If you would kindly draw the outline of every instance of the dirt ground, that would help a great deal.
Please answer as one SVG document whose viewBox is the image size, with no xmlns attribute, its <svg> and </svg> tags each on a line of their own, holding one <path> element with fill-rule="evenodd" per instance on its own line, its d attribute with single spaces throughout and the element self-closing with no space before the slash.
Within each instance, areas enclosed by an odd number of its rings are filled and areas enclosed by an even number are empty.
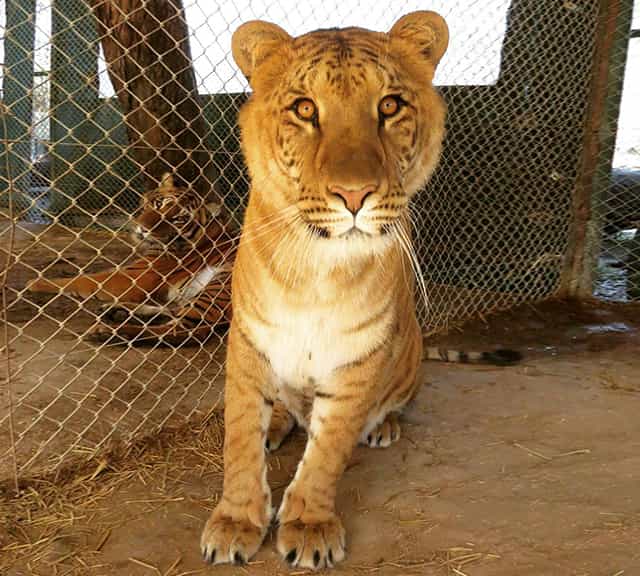
<svg viewBox="0 0 640 576">
<path fill-rule="evenodd" d="M 640 311 L 639 307 L 549 302 L 498 314 L 431 342 L 438 345 L 477 350 L 503 346 L 519 349 L 526 357 L 519 366 L 501 367 L 428 363 L 428 380 L 403 420 L 403 438 L 389 449 L 358 448 L 341 483 L 337 505 L 348 532 L 348 557 L 335 574 L 409 574 L 475 576 L 624 576 L 640 574 L 640 372 Z M 45 244 L 37 241 L 38 228 L 21 230 L 18 240 L 21 262 L 10 275 L 9 348 L 14 371 L 19 369 L 13 391 L 19 405 L 15 425 L 22 434 L 18 457 L 24 459 L 39 454 L 45 466 L 56 464 L 67 446 L 74 445 L 71 455 L 81 455 L 133 433 L 137 435 L 164 422 L 170 428 L 137 443 L 126 452 L 100 456 L 84 465 L 22 484 L 21 498 L 12 498 L 10 481 L 0 482 L 0 575 L 86 575 L 286 574 L 291 572 L 278 557 L 271 532 L 257 557 L 246 567 L 205 567 L 198 551 L 199 532 L 221 489 L 221 422 L 219 412 L 209 413 L 223 390 L 220 369 L 224 350 L 216 343 L 189 349 L 108 347 L 99 352 L 81 337 L 96 311 L 67 299 L 34 298 L 21 292 L 25 282 L 45 266 L 69 276 L 87 261 L 93 270 L 123 259 L 129 248 L 98 234 L 89 244 L 60 229 Z M 269 478 L 276 507 L 303 451 L 304 435 L 298 432 L 274 455 L 269 456 Z M 0 456 L 6 446 L 6 401 L 0 403 Z M 199 424 L 188 427 L 177 424 L 189 415 Z M 9 477 L 9 459 L 4 458 L 1 479 Z M 7 238 L 0 228 L 0 246 Z"/>
<path fill-rule="evenodd" d="M 638 416 L 640 361 L 638 354 L 640 312 L 632 307 L 577 306 L 553 302 L 534 307 L 528 306 L 469 325 L 463 332 L 438 341 L 473 348 L 506 345 L 519 348 L 527 356 L 521 365 L 505 368 L 429 363 L 428 382 L 405 415 L 402 440 L 388 449 L 358 448 L 340 486 L 337 505 L 348 532 L 348 557 L 335 574 L 450 574 L 472 576 L 627 576 L 640 573 L 640 420 Z M 276 554 L 272 533 L 253 562 L 245 567 L 204 567 L 198 551 L 199 531 L 221 488 L 219 419 L 216 415 L 197 437 L 163 435 L 156 445 L 122 461 L 104 462 L 92 473 L 70 480 L 62 500 L 76 502 L 67 508 L 52 496 L 49 511 L 36 497 L 31 512 L 9 508 L 10 534 L 3 546 L 17 561 L 5 569 L 6 575 L 39 574 L 183 574 L 286 574 L 288 570 Z M 302 452 L 305 437 L 299 432 L 269 460 L 269 478 L 277 504 Z M 16 550 L 23 524 L 22 551 Z"/>
<path fill-rule="evenodd" d="M 224 353 L 222 336 L 214 333 L 205 346 L 173 348 L 150 343 L 140 346 L 125 346 L 90 341 L 85 335 L 98 319 L 99 303 L 93 299 L 86 300 L 32 293 L 24 286 L 40 272 L 47 277 L 71 277 L 77 274 L 104 270 L 136 256 L 126 233 L 116 234 L 108 230 L 96 228 L 79 231 L 59 225 L 48 226 L 20 223 L 15 234 L 13 253 L 17 258 L 8 275 L 8 334 L 12 379 L 11 384 L 17 457 L 20 474 L 32 474 L 105 448 L 115 443 L 148 433 L 160 425 L 206 415 L 218 402 L 220 386 L 211 386 L 212 381 L 221 381 Z M 4 383 L 4 364 L 0 376 L 0 480 L 10 474 L 12 466 L 9 450 L 7 387 Z M 5 261 L 4 251 L 9 245 L 9 223 L 0 219 L 0 263 Z M 0 329 L 0 360 L 5 360 L 4 331 Z"/>
</svg>

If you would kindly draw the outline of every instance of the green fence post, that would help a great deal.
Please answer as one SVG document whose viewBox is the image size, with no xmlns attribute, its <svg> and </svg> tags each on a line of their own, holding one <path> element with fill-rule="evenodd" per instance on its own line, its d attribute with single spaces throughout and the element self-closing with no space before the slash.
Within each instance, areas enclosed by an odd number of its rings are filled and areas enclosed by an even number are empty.
<svg viewBox="0 0 640 576">
<path fill-rule="evenodd" d="M 51 103 L 52 115 L 51 131 L 52 137 L 52 158 L 51 211 L 60 221 L 73 225 L 76 214 L 77 199 L 92 186 L 92 179 L 82 165 L 91 162 L 90 144 L 95 140 L 95 126 L 92 119 L 98 106 L 97 73 L 97 44 L 92 12 L 87 2 L 83 0 L 54 0 L 52 15 Z"/>
<path fill-rule="evenodd" d="M 0 123 L 0 204 L 9 205 L 7 192 L 15 194 L 13 200 L 16 214 L 27 209 L 31 203 L 28 193 L 31 163 L 32 96 L 34 63 L 35 10 L 35 0 L 6 0 L 5 63 L 3 82 L 3 102 L 0 111 L 5 120 Z M 9 181 L 11 177 L 14 189 L 9 191 Z"/>
</svg>

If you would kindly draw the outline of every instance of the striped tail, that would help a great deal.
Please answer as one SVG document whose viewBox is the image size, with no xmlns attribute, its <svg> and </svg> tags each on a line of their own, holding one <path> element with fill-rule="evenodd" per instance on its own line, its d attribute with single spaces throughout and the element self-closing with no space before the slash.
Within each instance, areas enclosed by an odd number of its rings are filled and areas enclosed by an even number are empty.
<svg viewBox="0 0 640 576">
<path fill-rule="evenodd" d="M 517 351 L 508 349 L 498 349 L 490 351 L 479 352 L 450 349 L 435 347 L 425 347 L 423 359 L 428 360 L 432 360 L 456 363 L 464 363 L 485 364 L 505 366 L 519 363 L 522 359 L 521 353 Z"/>
</svg>

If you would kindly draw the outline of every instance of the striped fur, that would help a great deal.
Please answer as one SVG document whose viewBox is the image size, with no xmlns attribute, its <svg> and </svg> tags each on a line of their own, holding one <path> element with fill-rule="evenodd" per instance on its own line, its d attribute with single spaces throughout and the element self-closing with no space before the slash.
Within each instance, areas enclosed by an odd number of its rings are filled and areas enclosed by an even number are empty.
<svg viewBox="0 0 640 576">
<path fill-rule="evenodd" d="M 421 332 L 416 318 L 408 203 L 436 168 L 444 133 L 445 105 L 431 84 L 436 65 L 449 42 L 445 20 L 432 12 L 417 12 L 400 19 L 387 35 L 359 29 L 324 30 L 293 38 L 276 25 L 250 21 L 233 34 L 233 57 L 252 84 L 253 94 L 240 113 L 242 146 L 253 183 L 232 279 L 233 316 L 228 341 L 225 399 L 224 491 L 201 536 L 203 558 L 213 563 L 246 561 L 258 550 L 271 518 L 271 496 L 266 480 L 264 441 L 277 445 L 296 422 L 309 432 L 305 453 L 279 507 L 277 549 L 290 564 L 315 569 L 333 565 L 344 557 L 345 533 L 334 502 L 337 483 L 358 440 L 373 447 L 387 446 L 400 436 L 397 414 L 413 398 L 423 380 L 419 372 L 423 353 Z"/>
<path fill-rule="evenodd" d="M 33 292 L 60 293 L 83 299 L 93 297 L 107 304 L 99 322 L 90 331 L 94 337 L 102 339 L 114 336 L 128 340 L 144 341 L 162 338 L 165 343 L 180 344 L 189 341 L 202 341 L 210 336 L 215 325 L 227 325 L 231 317 L 230 294 L 230 277 L 237 244 L 224 223 L 226 219 L 220 213 L 220 205 L 204 205 L 198 195 L 189 190 L 175 187 L 171 175 L 166 175 L 160 187 L 145 196 L 133 224 L 132 236 L 143 256 L 126 265 L 92 274 L 86 274 L 71 278 L 36 279 L 26 287 Z"/>
<path fill-rule="evenodd" d="M 424 352 L 424 359 L 456 363 L 471 363 L 501 365 L 510 365 L 518 363 L 522 358 L 520 352 L 508 349 L 499 349 L 488 351 L 467 351 L 459 349 L 453 349 L 434 347 L 425 347 Z"/>
</svg>

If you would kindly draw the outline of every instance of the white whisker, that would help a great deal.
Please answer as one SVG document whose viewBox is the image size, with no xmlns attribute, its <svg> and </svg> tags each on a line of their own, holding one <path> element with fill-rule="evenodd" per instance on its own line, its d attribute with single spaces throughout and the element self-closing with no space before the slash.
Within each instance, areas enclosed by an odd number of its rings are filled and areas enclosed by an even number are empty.
<svg viewBox="0 0 640 576">
<path fill-rule="evenodd" d="M 416 280 L 417 287 L 419 291 L 427 312 L 430 310 L 430 305 L 425 282 L 421 267 L 419 261 L 406 230 L 404 228 L 400 222 L 393 224 L 394 235 L 408 258 Z"/>
<path fill-rule="evenodd" d="M 257 252 L 262 256 L 269 251 L 272 250 L 271 258 L 276 262 L 278 258 L 277 252 L 278 253 L 283 242 L 288 239 L 294 229 L 294 225 L 301 220 L 299 213 L 295 213 L 290 217 L 281 221 L 268 230 L 268 231 L 272 236 L 265 242 L 256 246 Z M 260 236 L 264 236 L 268 232 L 263 232 Z M 257 240 L 257 237 L 253 237 L 252 240 Z"/>
</svg>

